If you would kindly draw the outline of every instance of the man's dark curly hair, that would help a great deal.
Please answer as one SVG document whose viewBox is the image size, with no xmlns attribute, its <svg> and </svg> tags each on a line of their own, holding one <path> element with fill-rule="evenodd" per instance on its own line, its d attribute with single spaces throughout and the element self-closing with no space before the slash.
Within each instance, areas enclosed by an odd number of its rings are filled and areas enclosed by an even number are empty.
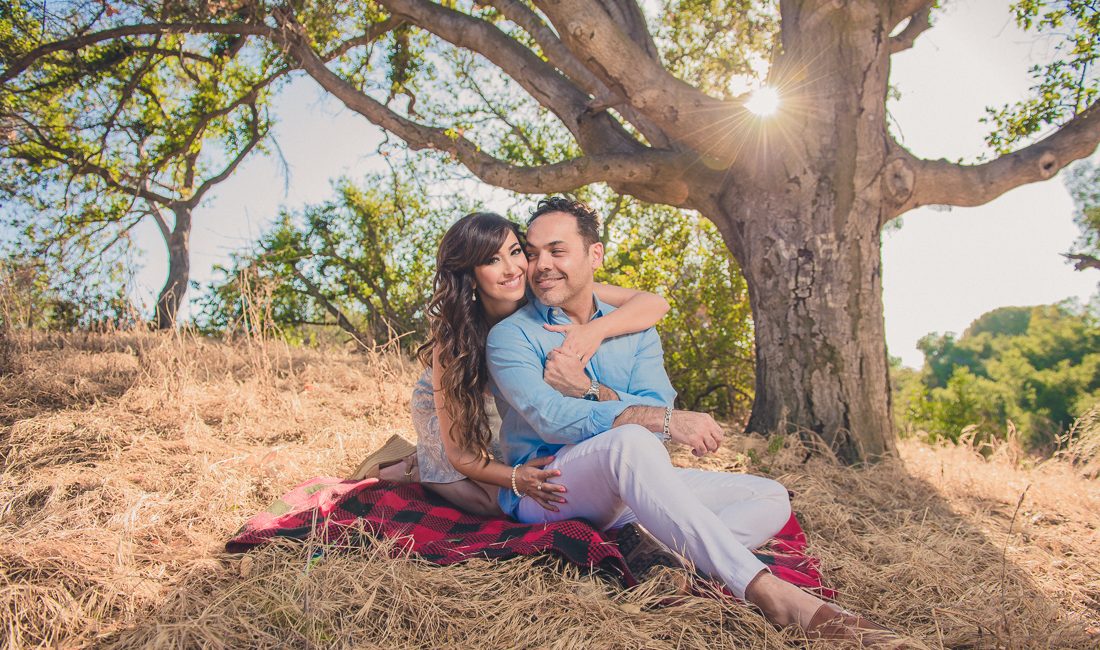
<svg viewBox="0 0 1100 650">
<path fill-rule="evenodd" d="M 585 203 L 558 196 L 552 196 L 540 200 L 527 223 L 528 229 L 538 217 L 549 213 L 562 212 L 574 216 L 576 220 L 578 231 L 586 247 L 596 243 L 600 242 L 600 216 Z"/>
</svg>

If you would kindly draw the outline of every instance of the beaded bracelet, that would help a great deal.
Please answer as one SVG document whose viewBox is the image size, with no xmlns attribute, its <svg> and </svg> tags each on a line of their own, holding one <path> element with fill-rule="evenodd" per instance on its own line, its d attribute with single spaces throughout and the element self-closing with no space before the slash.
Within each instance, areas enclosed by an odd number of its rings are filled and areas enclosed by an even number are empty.
<svg viewBox="0 0 1100 650">
<path fill-rule="evenodd" d="M 521 498 L 525 495 L 519 492 L 516 482 L 516 475 L 518 468 L 522 465 L 518 464 L 513 467 L 511 474 L 511 485 L 513 493 L 518 497 Z"/>
</svg>

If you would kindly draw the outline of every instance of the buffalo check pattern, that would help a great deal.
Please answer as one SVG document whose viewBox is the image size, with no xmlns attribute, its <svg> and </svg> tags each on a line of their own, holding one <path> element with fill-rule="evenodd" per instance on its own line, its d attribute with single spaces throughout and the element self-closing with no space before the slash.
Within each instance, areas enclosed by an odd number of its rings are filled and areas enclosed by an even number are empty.
<svg viewBox="0 0 1100 650">
<path fill-rule="evenodd" d="M 465 513 L 415 483 L 401 484 L 374 479 L 348 480 L 331 477 L 315 477 L 295 487 L 265 511 L 250 518 L 226 545 L 227 552 L 240 553 L 277 538 L 305 540 L 313 536 L 324 544 L 343 545 L 377 537 L 395 540 L 395 553 L 411 552 L 428 561 L 442 566 L 474 558 L 506 559 L 521 555 L 554 554 L 580 566 L 616 577 L 629 587 L 636 583 L 615 543 L 618 530 L 598 531 L 582 518 L 546 524 L 521 524 L 505 518 L 482 517 Z M 794 515 L 770 543 L 755 553 L 776 576 L 801 587 L 813 589 L 830 598 L 831 590 L 822 587 L 817 560 L 805 554 L 806 537 Z"/>
</svg>

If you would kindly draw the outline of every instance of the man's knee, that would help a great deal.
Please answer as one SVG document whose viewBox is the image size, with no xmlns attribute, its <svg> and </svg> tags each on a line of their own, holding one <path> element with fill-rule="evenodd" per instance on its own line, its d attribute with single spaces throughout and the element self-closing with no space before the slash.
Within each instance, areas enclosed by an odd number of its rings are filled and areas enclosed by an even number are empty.
<svg viewBox="0 0 1100 650">
<path fill-rule="evenodd" d="M 612 429 L 600 435 L 601 441 L 606 444 L 611 452 L 610 456 L 613 465 L 613 469 L 625 467 L 634 467 L 654 457 L 662 457 L 667 460 L 667 451 L 664 446 L 654 434 L 643 426 L 635 424 L 627 424 Z"/>
<path fill-rule="evenodd" d="M 653 432 L 638 424 L 626 424 L 609 430 L 601 435 L 612 447 L 619 447 L 628 452 L 645 453 L 650 453 L 656 450 L 665 451 L 664 446 Z"/>
<path fill-rule="evenodd" d="M 790 501 L 790 494 L 786 487 L 773 479 L 765 478 L 765 482 L 761 491 L 761 495 L 775 505 L 772 511 L 780 527 L 788 521 L 793 510 Z"/>
<path fill-rule="evenodd" d="M 781 483 L 771 478 L 763 477 L 766 482 L 764 484 L 764 491 L 766 494 L 775 498 L 789 503 L 790 494 L 787 488 Z"/>
</svg>

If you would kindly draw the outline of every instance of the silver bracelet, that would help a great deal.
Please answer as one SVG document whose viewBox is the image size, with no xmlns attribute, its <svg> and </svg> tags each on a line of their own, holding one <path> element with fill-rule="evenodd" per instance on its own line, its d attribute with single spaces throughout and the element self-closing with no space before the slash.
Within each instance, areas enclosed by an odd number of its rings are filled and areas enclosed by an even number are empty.
<svg viewBox="0 0 1100 650">
<path fill-rule="evenodd" d="M 667 442 L 671 440 L 670 427 L 671 419 L 674 407 L 668 406 L 665 411 L 663 423 L 663 428 L 661 434 L 661 442 Z"/>
<path fill-rule="evenodd" d="M 521 464 L 518 464 L 513 467 L 511 474 L 511 485 L 513 493 L 521 499 L 524 495 L 519 492 L 517 487 L 516 480 L 516 475 L 517 471 Z"/>
</svg>

